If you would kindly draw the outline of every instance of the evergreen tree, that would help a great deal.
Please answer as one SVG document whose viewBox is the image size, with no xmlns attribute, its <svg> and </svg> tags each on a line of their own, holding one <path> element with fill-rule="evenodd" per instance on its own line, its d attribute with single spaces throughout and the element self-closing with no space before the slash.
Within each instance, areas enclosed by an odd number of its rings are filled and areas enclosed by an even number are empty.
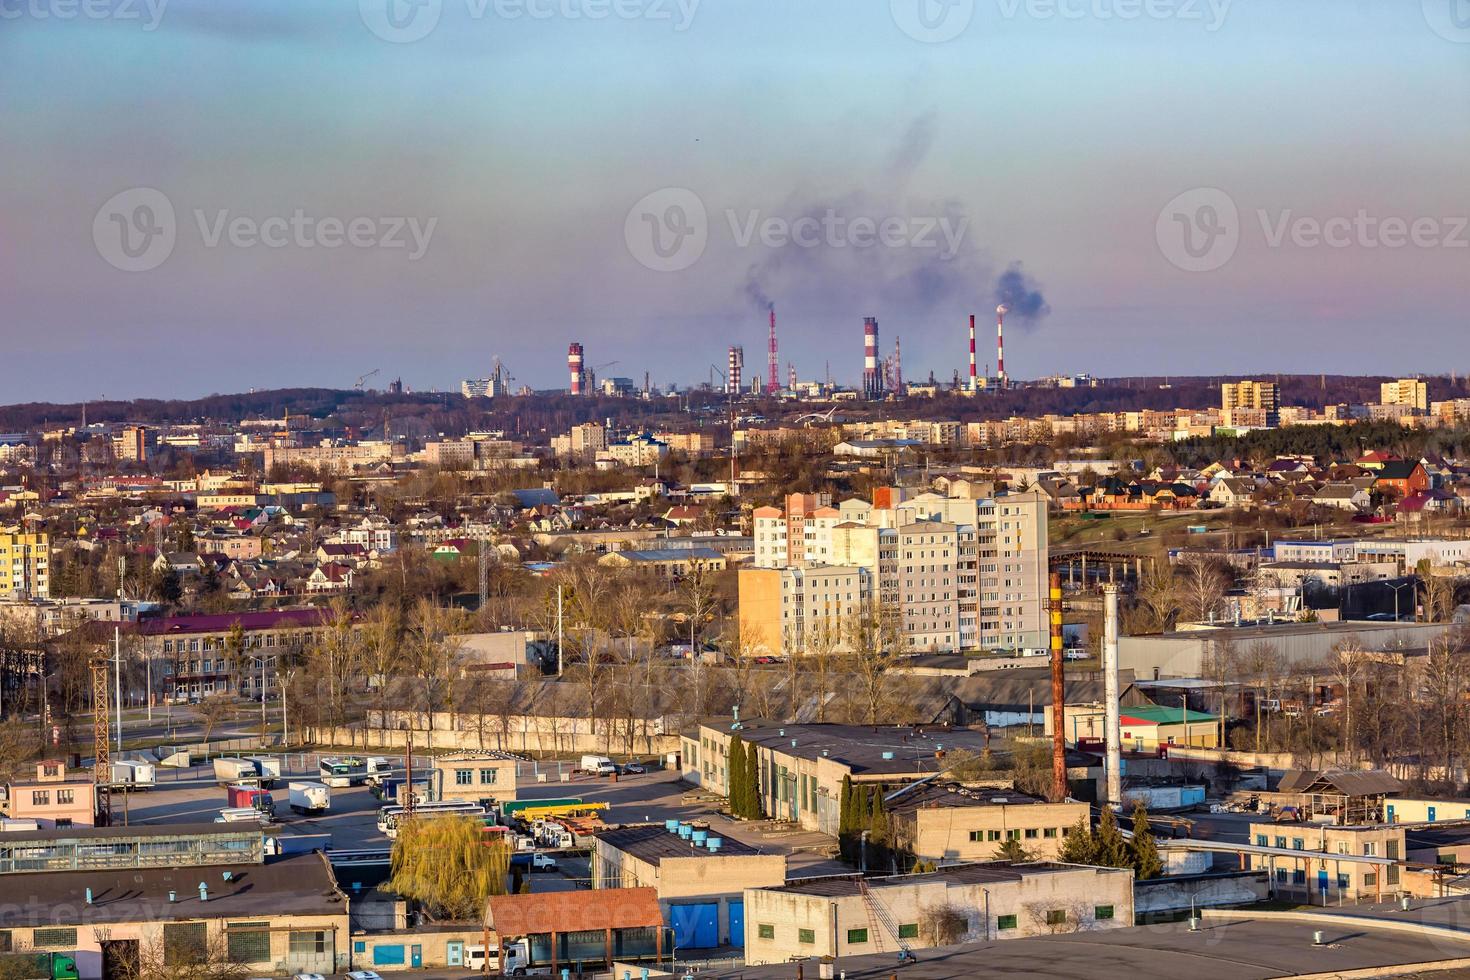
<svg viewBox="0 0 1470 980">
<path fill-rule="evenodd" d="M 1059 852 L 1059 860 L 1064 863 L 1083 865 L 1095 865 L 1097 852 L 1096 840 L 1092 831 L 1088 817 L 1084 815 L 1065 837 Z"/>
<path fill-rule="evenodd" d="M 842 857 L 850 861 L 854 856 L 854 829 L 853 814 L 856 796 L 850 776 L 844 774 L 839 799 L 839 825 L 838 830 L 839 850 Z"/>
<path fill-rule="evenodd" d="M 1159 853 L 1156 840 L 1151 831 L 1145 807 L 1141 801 L 1136 804 L 1133 815 L 1133 837 L 1131 844 L 1132 864 L 1135 870 L 1137 880 L 1146 880 L 1158 877 L 1163 873 L 1163 862 Z"/>
<path fill-rule="evenodd" d="M 1006 861 L 1013 863 L 1024 863 L 1034 860 L 1032 854 L 1026 850 L 1019 839 L 1009 838 L 996 849 L 995 860 Z"/>
<path fill-rule="evenodd" d="M 744 770 L 748 788 L 748 806 L 750 819 L 758 820 L 765 818 L 764 805 L 760 788 L 760 768 L 758 752 L 755 743 L 748 743 L 747 748 L 747 758 Z"/>
<path fill-rule="evenodd" d="M 727 771 L 727 798 L 731 816 L 741 820 L 747 818 L 745 795 L 746 785 L 744 775 L 746 756 L 742 739 L 738 735 L 732 737 L 729 744 Z"/>
<path fill-rule="evenodd" d="M 1096 865 L 1104 867 L 1124 868 L 1132 866 L 1132 854 L 1128 843 L 1118 828 L 1116 817 L 1110 807 L 1104 805 L 1095 838 L 1096 842 Z"/>
</svg>

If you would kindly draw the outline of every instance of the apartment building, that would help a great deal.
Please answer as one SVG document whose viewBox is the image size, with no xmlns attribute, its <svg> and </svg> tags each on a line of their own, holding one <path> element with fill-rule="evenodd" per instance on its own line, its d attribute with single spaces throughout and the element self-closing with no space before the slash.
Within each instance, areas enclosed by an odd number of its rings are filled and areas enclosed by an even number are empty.
<svg viewBox="0 0 1470 980">
<path fill-rule="evenodd" d="M 49 534 L 42 532 L 28 533 L 16 528 L 0 532 L 0 597 L 49 598 L 50 593 L 49 562 L 50 543 Z"/>
<path fill-rule="evenodd" d="M 1258 418 L 1264 426 L 1275 426 L 1279 420 L 1280 398 L 1279 386 L 1273 382 L 1251 381 L 1222 384 L 1222 409 L 1224 416 L 1224 424 L 1228 426 L 1256 425 Z"/>
<path fill-rule="evenodd" d="M 1377 901 L 1401 889 L 1401 862 L 1406 855 L 1404 826 L 1383 824 L 1352 825 L 1252 823 L 1249 829 L 1249 839 L 1255 847 L 1287 853 L 1256 853 L 1249 855 L 1253 870 L 1267 870 L 1275 894 L 1310 898 L 1331 903 L 1362 900 Z"/>
<path fill-rule="evenodd" d="M 607 447 L 607 430 L 601 423 L 589 422 L 573 426 L 566 435 L 554 437 L 552 443 L 553 454 L 559 457 L 592 458 Z"/>
<path fill-rule="evenodd" d="M 601 451 L 596 454 L 599 462 L 610 461 L 622 466 L 632 467 L 654 465 L 667 456 L 670 447 L 650 434 L 644 433 L 610 443 Z"/>
<path fill-rule="evenodd" d="M 868 569 L 845 566 L 814 566 L 798 568 L 741 568 L 738 577 L 739 613 L 742 635 L 748 643 L 747 654 L 788 656 L 819 648 L 831 650 L 845 649 L 849 631 L 872 598 L 872 577 Z"/>
<path fill-rule="evenodd" d="M 1415 412 L 1424 413 L 1429 411 L 1429 400 L 1427 383 L 1417 379 L 1400 379 L 1393 381 L 1380 383 L 1380 404 L 1385 405 L 1404 406 Z"/>
</svg>

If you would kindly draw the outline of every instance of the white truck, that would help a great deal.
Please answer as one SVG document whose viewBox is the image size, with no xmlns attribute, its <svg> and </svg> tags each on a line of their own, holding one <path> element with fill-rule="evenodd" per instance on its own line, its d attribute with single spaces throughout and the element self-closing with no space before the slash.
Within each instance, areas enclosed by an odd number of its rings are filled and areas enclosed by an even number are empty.
<svg viewBox="0 0 1470 980">
<path fill-rule="evenodd" d="M 227 807 L 219 810 L 219 815 L 214 821 L 218 823 L 249 822 L 264 823 L 267 819 L 266 815 L 253 807 Z"/>
<path fill-rule="evenodd" d="M 582 755 L 580 768 L 585 771 L 599 775 L 611 775 L 617 773 L 617 767 L 610 757 L 599 755 Z"/>
<path fill-rule="evenodd" d="M 0 818 L 0 832 L 21 832 L 36 831 L 40 829 L 38 821 L 34 819 L 24 818 Z"/>
<path fill-rule="evenodd" d="M 529 942 L 523 939 L 500 948 L 492 945 L 489 952 L 488 973 L 509 976 L 525 976 L 530 966 Z M 482 971 L 485 967 L 485 951 L 483 946 L 475 945 L 465 947 L 465 966 L 472 971 Z"/>
<path fill-rule="evenodd" d="M 254 762 L 241 758 L 216 758 L 213 763 L 215 778 L 220 785 L 225 786 L 234 784 L 251 783 L 258 782 L 259 772 Z"/>
<path fill-rule="evenodd" d="M 324 812 L 328 810 L 330 805 L 330 791 L 326 785 L 316 782 L 301 782 L 293 781 L 288 783 L 289 803 L 293 811 L 299 813 Z"/>
<path fill-rule="evenodd" d="M 153 764 L 137 761 L 123 760 L 111 764 L 111 788 L 135 790 L 150 789 L 156 785 L 156 771 Z"/>
<path fill-rule="evenodd" d="M 395 770 L 394 759 L 387 757 L 368 757 L 366 761 L 368 786 L 378 786 L 384 778 L 392 775 Z"/>
<path fill-rule="evenodd" d="M 267 789 L 273 788 L 281 776 L 281 761 L 279 757 L 273 756 L 252 756 L 245 759 L 254 765 L 262 787 Z"/>
</svg>

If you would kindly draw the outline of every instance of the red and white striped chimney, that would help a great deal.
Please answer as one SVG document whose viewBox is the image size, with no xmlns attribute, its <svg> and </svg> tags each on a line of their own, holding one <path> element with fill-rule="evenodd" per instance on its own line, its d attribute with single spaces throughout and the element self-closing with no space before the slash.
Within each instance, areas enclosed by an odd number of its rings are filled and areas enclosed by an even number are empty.
<svg viewBox="0 0 1470 980">
<path fill-rule="evenodd" d="M 577 396 L 583 393 L 585 374 L 583 368 L 583 347 L 580 343 L 574 342 L 569 345 L 568 356 L 568 365 L 570 376 L 570 391 L 572 395 Z"/>
<path fill-rule="evenodd" d="M 972 313 L 969 318 L 969 385 L 972 390 L 977 386 L 976 349 L 976 316 Z"/>
<path fill-rule="evenodd" d="M 864 397 L 870 399 L 880 398 L 883 392 L 883 381 L 878 361 L 878 320 L 873 317 L 866 317 L 864 321 L 864 357 L 863 390 Z"/>
</svg>

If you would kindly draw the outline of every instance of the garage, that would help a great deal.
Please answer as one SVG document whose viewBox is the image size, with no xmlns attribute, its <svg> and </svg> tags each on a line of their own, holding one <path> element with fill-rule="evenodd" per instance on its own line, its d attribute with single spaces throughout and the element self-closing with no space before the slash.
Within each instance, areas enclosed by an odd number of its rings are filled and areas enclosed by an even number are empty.
<svg viewBox="0 0 1470 980">
<path fill-rule="evenodd" d="M 404 966 L 406 961 L 404 944 L 394 945 L 377 945 L 373 948 L 372 957 L 372 966 Z"/>
<path fill-rule="evenodd" d="M 744 947 L 744 906 L 743 899 L 739 900 L 732 899 L 727 903 L 729 926 L 729 944 L 738 947 Z"/>
<path fill-rule="evenodd" d="M 673 930 L 675 947 L 680 950 L 713 948 L 719 946 L 719 919 L 717 902 L 671 905 L 669 909 L 670 924 Z"/>
</svg>

